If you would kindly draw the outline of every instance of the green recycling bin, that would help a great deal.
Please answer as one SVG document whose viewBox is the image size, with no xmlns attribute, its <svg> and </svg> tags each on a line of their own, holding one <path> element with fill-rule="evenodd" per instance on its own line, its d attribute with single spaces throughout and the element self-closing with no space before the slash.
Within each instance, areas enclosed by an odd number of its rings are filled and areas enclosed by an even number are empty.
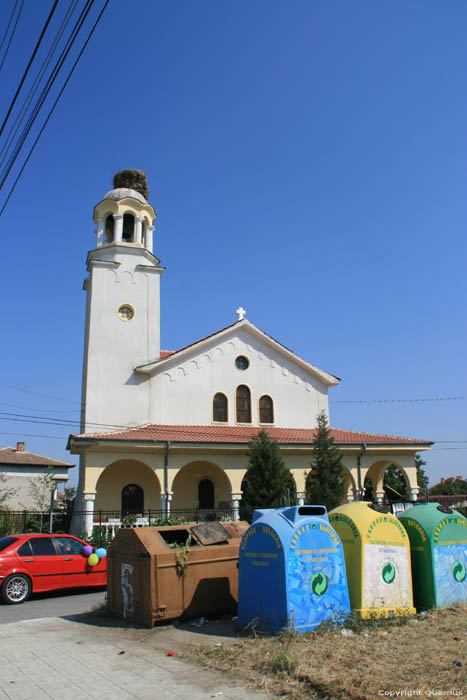
<svg viewBox="0 0 467 700">
<path fill-rule="evenodd" d="M 449 605 L 458 602 L 467 602 L 467 519 L 451 508 L 435 503 L 420 504 L 400 515 L 399 519 L 408 533 L 410 542 L 414 599 L 414 603 L 418 610 Z"/>
</svg>

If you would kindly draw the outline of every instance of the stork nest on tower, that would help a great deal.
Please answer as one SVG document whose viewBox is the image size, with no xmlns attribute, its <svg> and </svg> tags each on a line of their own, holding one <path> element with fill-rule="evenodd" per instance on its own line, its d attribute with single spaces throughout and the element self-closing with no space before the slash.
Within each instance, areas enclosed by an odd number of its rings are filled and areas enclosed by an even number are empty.
<svg viewBox="0 0 467 700">
<path fill-rule="evenodd" d="M 113 182 L 113 188 L 127 188 L 132 189 L 138 192 L 147 200 L 149 195 L 147 176 L 143 171 L 135 169 L 126 169 L 118 172 L 114 175 Z"/>
</svg>

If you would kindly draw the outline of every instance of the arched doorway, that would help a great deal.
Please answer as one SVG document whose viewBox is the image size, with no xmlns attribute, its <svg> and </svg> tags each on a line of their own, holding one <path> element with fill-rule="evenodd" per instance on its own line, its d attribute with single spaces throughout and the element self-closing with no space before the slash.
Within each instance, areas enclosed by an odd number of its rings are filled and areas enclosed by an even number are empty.
<svg viewBox="0 0 467 700">
<path fill-rule="evenodd" d="M 121 509 L 123 514 L 142 514 L 144 511 L 144 490 L 137 484 L 128 484 L 122 489 L 121 504 Z"/>
<path fill-rule="evenodd" d="M 198 485 L 198 501 L 200 509 L 210 509 L 215 507 L 215 491 L 213 482 L 209 479 L 205 478 L 200 481 Z"/>
</svg>

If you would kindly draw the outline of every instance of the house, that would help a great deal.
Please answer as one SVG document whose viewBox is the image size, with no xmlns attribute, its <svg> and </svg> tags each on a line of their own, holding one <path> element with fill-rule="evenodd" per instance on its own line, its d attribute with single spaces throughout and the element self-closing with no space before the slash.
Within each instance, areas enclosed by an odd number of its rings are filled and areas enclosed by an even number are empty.
<svg viewBox="0 0 467 700">
<path fill-rule="evenodd" d="M 69 478 L 68 471 L 76 465 L 40 455 L 26 450 L 24 442 L 17 442 L 16 448 L 9 446 L 0 449 L 0 474 L 6 477 L 1 486 L 15 491 L 2 505 L 10 510 L 37 510 L 38 508 L 31 495 L 29 489 L 31 482 L 44 474 L 47 467 L 51 466 L 51 474 L 57 484 L 67 482 Z"/>
<path fill-rule="evenodd" d="M 282 455 L 295 480 L 299 502 L 303 501 L 317 414 L 323 410 L 329 417 L 328 393 L 341 379 L 311 364 L 249 321 L 242 306 L 236 310 L 237 319 L 230 325 L 177 351 L 160 350 L 160 282 L 164 269 L 153 251 L 155 211 L 147 201 L 147 184 L 139 171 L 122 171 L 114 177 L 114 187 L 94 209 L 97 244 L 87 257 L 85 342 L 82 396 L 83 411 L 81 433 L 69 437 L 68 450 L 80 456 L 79 498 L 74 525 L 78 532 L 92 525 L 94 511 L 120 511 L 141 513 L 148 509 L 168 512 L 186 509 L 230 508 L 237 518 L 248 457 L 248 442 L 263 427 L 280 445 Z M 362 493 L 365 476 L 370 477 L 377 500 L 382 500 L 384 471 L 392 464 L 397 465 L 406 477 L 413 500 L 418 492 L 414 454 L 430 448 L 430 441 L 333 429 L 334 439 L 343 452 L 349 501 Z M 78 511 L 87 513 L 79 522 Z"/>
</svg>

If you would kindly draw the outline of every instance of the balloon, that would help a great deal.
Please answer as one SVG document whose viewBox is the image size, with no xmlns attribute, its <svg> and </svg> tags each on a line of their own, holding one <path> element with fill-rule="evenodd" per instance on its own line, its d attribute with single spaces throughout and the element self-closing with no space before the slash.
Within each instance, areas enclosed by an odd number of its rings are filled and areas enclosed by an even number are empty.
<svg viewBox="0 0 467 700">
<path fill-rule="evenodd" d="M 97 556 L 101 559 L 102 558 L 106 557 L 106 555 L 107 553 L 105 548 L 98 548 L 96 551 Z"/>
<path fill-rule="evenodd" d="M 96 553 L 92 553 L 88 558 L 88 563 L 90 566 L 94 566 L 98 564 L 99 562 L 99 558 Z"/>
<path fill-rule="evenodd" d="M 93 553 L 93 550 L 91 546 L 89 545 L 85 545 L 82 549 L 81 551 L 83 555 L 88 557 L 90 555 Z"/>
</svg>

